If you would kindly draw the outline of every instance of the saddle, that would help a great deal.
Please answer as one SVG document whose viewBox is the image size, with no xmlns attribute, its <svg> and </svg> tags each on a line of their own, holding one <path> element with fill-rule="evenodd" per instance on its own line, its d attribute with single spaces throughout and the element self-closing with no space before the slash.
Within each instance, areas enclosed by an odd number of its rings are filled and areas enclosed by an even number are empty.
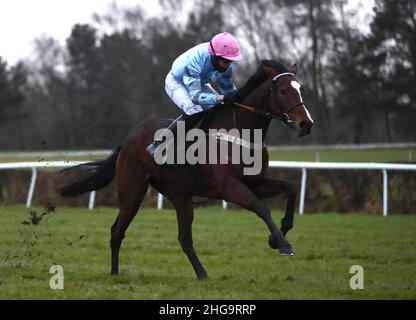
<svg viewBox="0 0 416 320">
<path fill-rule="evenodd" d="M 214 115 L 217 110 L 218 106 L 216 106 L 195 115 L 196 116 L 200 116 L 198 120 L 197 119 L 195 123 L 191 123 L 188 129 L 188 125 L 186 128 L 186 132 L 191 129 L 195 128 L 203 130 L 206 134 L 207 132 L 208 134 L 209 126 Z"/>
<path fill-rule="evenodd" d="M 209 129 L 209 126 L 214 115 L 217 109 L 217 106 L 214 107 L 200 113 L 194 114 L 195 115 L 186 116 L 185 121 L 185 135 L 192 129 L 198 129 L 202 130 L 207 137 Z M 164 165 L 174 166 L 179 164 L 175 162 L 178 157 L 178 152 L 185 153 L 186 155 L 186 150 L 192 145 L 196 143 L 195 141 L 186 141 L 182 148 L 180 150 L 177 141 L 177 135 L 178 133 L 176 129 L 173 138 L 169 143 L 168 148 L 167 146 L 166 152 L 169 152 L 169 148 L 174 147 L 174 155 L 175 163 L 170 163 L 166 162 Z"/>
</svg>

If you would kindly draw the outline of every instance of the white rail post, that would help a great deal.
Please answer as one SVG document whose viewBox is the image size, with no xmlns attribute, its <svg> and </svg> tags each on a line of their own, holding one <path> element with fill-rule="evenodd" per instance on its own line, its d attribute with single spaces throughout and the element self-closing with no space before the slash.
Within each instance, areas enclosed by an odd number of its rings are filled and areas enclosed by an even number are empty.
<svg viewBox="0 0 416 320">
<path fill-rule="evenodd" d="M 388 178 L 387 171 L 385 168 L 383 171 L 383 216 L 387 216 L 388 212 Z"/>
<path fill-rule="evenodd" d="M 301 187 L 300 201 L 299 208 L 299 214 L 302 215 L 304 214 L 304 207 L 305 197 L 306 187 L 307 173 L 306 168 L 302 168 L 302 172 Z"/>
<path fill-rule="evenodd" d="M 88 205 L 89 210 L 92 210 L 94 207 L 96 192 L 97 191 L 93 191 L 90 193 L 89 202 L 89 207 Z"/>
<path fill-rule="evenodd" d="M 33 167 L 32 169 L 32 173 L 31 180 L 28 192 L 28 195 L 26 203 L 26 208 L 30 208 L 31 206 L 34 190 L 37 177 L 37 169 Z"/>
<path fill-rule="evenodd" d="M 224 200 L 222 202 L 222 207 L 224 210 L 228 208 L 228 202 Z"/>
<path fill-rule="evenodd" d="M 158 192 L 157 205 L 157 209 L 160 210 L 163 208 L 163 195 L 159 193 Z"/>
<path fill-rule="evenodd" d="M 412 162 L 413 160 L 413 152 L 411 148 L 409 148 L 408 155 L 408 162 Z"/>
</svg>

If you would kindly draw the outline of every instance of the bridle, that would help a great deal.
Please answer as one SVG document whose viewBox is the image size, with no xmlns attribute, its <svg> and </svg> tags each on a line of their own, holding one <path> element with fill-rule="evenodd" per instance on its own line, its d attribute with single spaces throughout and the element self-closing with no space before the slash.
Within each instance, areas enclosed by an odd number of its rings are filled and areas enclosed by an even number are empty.
<svg viewBox="0 0 416 320">
<path fill-rule="evenodd" d="M 300 106 L 304 106 L 303 102 L 298 103 L 292 106 L 287 110 L 285 112 L 281 112 L 277 114 L 270 112 L 261 110 L 250 106 L 235 102 L 233 102 L 234 105 L 246 110 L 252 112 L 256 113 L 268 118 L 280 120 L 284 125 L 288 125 L 295 122 L 290 118 L 289 113 L 295 108 Z M 272 92 L 274 86 L 281 77 L 286 76 L 295 76 L 295 74 L 288 72 L 283 73 L 279 74 L 272 79 L 272 84 L 270 88 L 270 92 Z"/>
</svg>

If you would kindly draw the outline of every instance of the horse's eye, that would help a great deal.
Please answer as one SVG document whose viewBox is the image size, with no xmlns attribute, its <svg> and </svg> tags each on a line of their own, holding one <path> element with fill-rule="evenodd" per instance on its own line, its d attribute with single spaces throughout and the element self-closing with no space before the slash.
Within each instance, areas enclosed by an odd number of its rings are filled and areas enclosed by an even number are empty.
<svg viewBox="0 0 416 320">
<path fill-rule="evenodd" d="M 279 92 L 281 95 L 285 95 L 287 91 L 286 89 L 282 88 L 280 90 L 279 88 Z"/>
</svg>

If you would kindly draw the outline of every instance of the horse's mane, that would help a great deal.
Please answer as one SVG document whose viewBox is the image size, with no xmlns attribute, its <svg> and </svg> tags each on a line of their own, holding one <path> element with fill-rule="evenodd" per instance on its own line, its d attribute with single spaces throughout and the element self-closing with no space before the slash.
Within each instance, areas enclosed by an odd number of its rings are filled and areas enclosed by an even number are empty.
<svg viewBox="0 0 416 320">
<path fill-rule="evenodd" d="M 285 66 L 280 63 L 273 60 L 262 60 L 256 72 L 249 78 L 244 86 L 239 89 L 236 95 L 236 101 L 241 103 L 248 95 L 262 83 L 268 78 L 263 68 L 263 66 L 271 68 L 275 70 L 279 74 L 284 73 L 289 71 Z"/>
</svg>

